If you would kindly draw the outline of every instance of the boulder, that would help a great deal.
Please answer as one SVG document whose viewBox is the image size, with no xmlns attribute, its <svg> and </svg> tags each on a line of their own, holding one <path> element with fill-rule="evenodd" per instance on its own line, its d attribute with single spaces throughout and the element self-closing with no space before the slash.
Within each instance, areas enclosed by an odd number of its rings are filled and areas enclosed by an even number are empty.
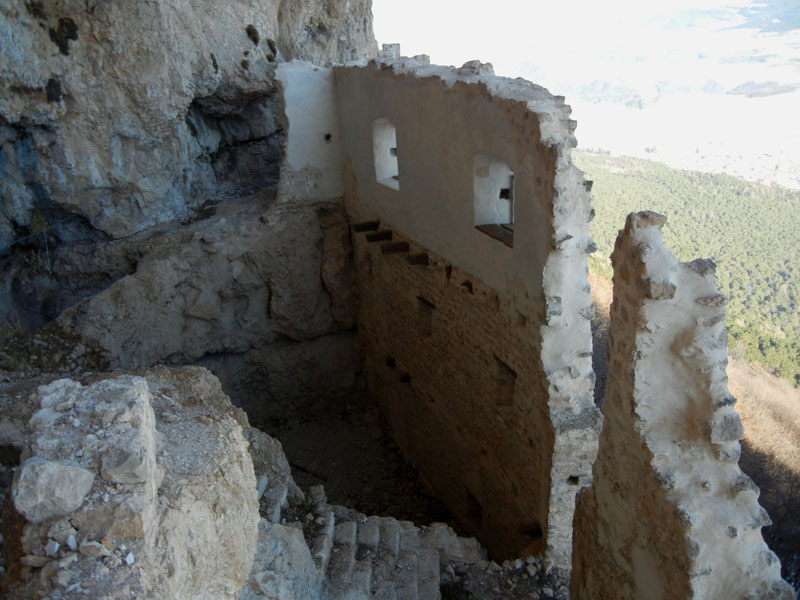
<svg viewBox="0 0 800 600">
<path fill-rule="evenodd" d="M 172 370 L 161 368 L 142 374 L 100 378 L 89 385 L 63 378 L 37 388 L 38 409 L 28 419 L 28 441 L 11 491 L 15 508 L 27 519 L 17 545 L 22 552 L 8 570 L 21 576 L 10 585 L 10 598 L 36 598 L 67 588 L 79 594 L 114 599 L 135 597 L 192 598 L 237 598 L 252 566 L 257 536 L 258 512 L 255 477 L 242 425 L 247 426 L 247 419 L 220 391 L 218 380 L 202 368 Z"/>
<path fill-rule="evenodd" d="M 38 457 L 32 457 L 25 461 L 18 470 L 14 481 L 12 496 L 15 508 L 33 523 L 38 523 L 47 519 L 68 514 L 80 508 L 91 488 L 95 478 L 95 473 L 81 465 L 68 460 L 48 460 Z"/>
</svg>

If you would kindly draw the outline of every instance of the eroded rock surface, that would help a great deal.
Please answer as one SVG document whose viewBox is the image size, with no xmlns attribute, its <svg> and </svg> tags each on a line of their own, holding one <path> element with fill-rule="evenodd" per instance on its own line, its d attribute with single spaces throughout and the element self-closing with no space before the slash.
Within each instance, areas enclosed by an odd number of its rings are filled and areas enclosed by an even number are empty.
<svg viewBox="0 0 800 600">
<path fill-rule="evenodd" d="M 283 397 L 293 373 L 313 365 L 323 365 L 292 399 L 331 392 L 320 383 L 331 376 L 354 356 L 347 335 L 323 337 L 352 327 L 353 287 L 341 276 L 348 263 L 348 234 L 317 206 L 289 217 L 286 206 L 261 220 L 238 203 L 268 205 L 281 168 L 286 126 L 274 70 L 282 62 L 299 58 L 319 64 L 364 59 L 375 54 L 370 1 L 307 3 L 287 0 L 239 0 L 223 5 L 208 1 L 161 0 L 147 4 L 113 1 L 90 5 L 75 0 L 33 2 L 13 1 L 0 8 L 0 53 L 5 59 L 0 71 L 0 268 L 5 275 L 0 286 L 0 338 L 19 340 L 57 318 L 65 310 L 80 304 L 80 317 L 50 332 L 52 337 L 12 356 L 0 351 L 0 369 L 47 371 L 147 366 L 161 361 L 173 364 L 201 361 L 222 376 L 227 390 L 248 402 L 254 388 L 266 389 L 269 398 Z M 235 202 L 239 217 L 192 227 Z M 139 333 L 163 332 L 149 343 L 140 335 L 131 343 L 132 327 Z M 124 278 L 113 294 L 88 301 Z M 119 300 L 121 310 L 109 320 L 106 308 Z M 334 388 L 352 386 L 352 378 L 344 377 Z M 319 249 L 332 259 L 320 265 Z"/>
<path fill-rule="evenodd" d="M 31 2 L 11 0 L 0 11 L 0 52 L 6 59 L 0 73 L 0 135 L 3 207 L 0 217 L 0 251 L 6 250 L 20 234 L 35 233 L 37 219 L 47 226 L 62 223 L 49 234 L 61 241 L 86 237 L 90 232 L 120 238 L 158 223 L 187 218 L 206 199 L 221 192 L 236 195 L 275 179 L 280 157 L 280 112 L 275 109 L 274 66 L 283 59 L 301 58 L 320 64 L 366 58 L 375 52 L 369 1 L 308 3 L 286 0 L 238 0 L 231 2 L 164 0 L 148 4 L 117 1 L 89 4 L 78 0 Z"/>
<path fill-rule="evenodd" d="M 116 280 L 101 292 L 84 299 L 73 293 L 74 303 L 30 342 L 15 341 L 0 349 L 0 367 L 16 370 L 138 369 L 161 363 L 183 364 L 196 362 L 217 373 L 226 389 L 257 420 L 288 413 L 310 401 L 340 396 L 353 388 L 357 367 L 354 332 L 355 300 L 349 232 L 343 208 L 334 202 L 297 206 L 274 203 L 274 194 L 263 192 L 235 204 L 218 207 L 207 218 L 181 226 L 165 225 L 125 239 L 99 243 L 91 253 L 81 246 L 62 248 L 52 254 L 57 271 L 71 274 L 103 271 Z M 127 275 L 118 265 L 130 262 Z"/>
</svg>

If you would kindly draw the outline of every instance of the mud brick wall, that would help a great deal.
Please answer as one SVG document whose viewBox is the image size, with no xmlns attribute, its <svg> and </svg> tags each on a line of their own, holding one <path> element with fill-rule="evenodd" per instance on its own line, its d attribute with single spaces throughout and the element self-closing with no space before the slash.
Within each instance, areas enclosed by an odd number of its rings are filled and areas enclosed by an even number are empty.
<svg viewBox="0 0 800 600">
<path fill-rule="evenodd" d="M 589 481 L 600 425 L 599 413 L 593 403 L 590 320 L 592 315 L 585 256 L 593 247 L 587 231 L 591 213 L 589 187 L 568 157 L 575 142 L 569 106 L 540 86 L 495 76 L 490 66 L 473 61 L 458 69 L 428 65 L 426 57 L 403 58 L 389 47 L 378 60 L 364 67 L 337 67 L 334 73 L 342 158 L 344 199 L 351 225 L 361 303 L 358 323 L 369 386 L 401 446 L 466 527 L 476 533 L 498 559 L 540 553 L 562 564 L 569 563 L 575 492 Z"/>
<path fill-rule="evenodd" d="M 555 432 L 549 416 L 546 383 L 538 353 L 537 315 L 527 314 L 474 277 L 399 235 L 369 212 L 362 212 L 352 230 L 360 293 L 359 337 L 363 344 L 369 388 L 379 403 L 396 441 L 466 528 L 476 535 L 500 558 L 539 553 L 545 551 L 555 450 Z M 570 464 L 561 466 L 560 474 L 575 492 L 586 467 L 587 454 Z"/>
</svg>

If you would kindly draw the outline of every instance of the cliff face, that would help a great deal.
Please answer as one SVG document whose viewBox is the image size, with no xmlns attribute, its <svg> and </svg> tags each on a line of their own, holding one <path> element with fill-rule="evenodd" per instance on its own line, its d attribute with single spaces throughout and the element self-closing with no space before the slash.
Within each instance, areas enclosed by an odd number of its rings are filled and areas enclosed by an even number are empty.
<svg viewBox="0 0 800 600">
<path fill-rule="evenodd" d="M 322 380 L 337 381 L 337 389 L 352 386 L 352 377 L 330 378 L 337 371 L 353 373 L 353 296 L 349 273 L 349 237 L 342 209 L 331 203 L 276 203 L 274 192 L 284 151 L 285 125 L 275 74 L 278 63 L 301 58 L 318 64 L 363 59 L 376 53 L 369 0 L 310 2 L 278 0 L 107 2 L 11 0 L 0 9 L 0 177 L 0 329 L 32 333 L 48 323 L 99 351 L 38 367 L 74 368 L 78 361 L 89 367 L 135 368 L 162 362 L 185 364 L 199 361 L 214 370 L 243 403 L 258 378 L 259 401 L 329 393 L 319 388 Z M 31 367 L 30 355 L 56 357 L 58 353 L 50 349 L 15 357 L 0 352 L 0 367 L 16 370 Z M 292 374 L 311 365 L 328 365 L 298 388 Z"/>
<path fill-rule="evenodd" d="M 161 222 L 191 217 L 202 203 L 219 195 L 240 195 L 271 183 L 278 171 L 281 148 L 281 124 L 275 107 L 274 70 L 277 61 L 301 58 L 320 64 L 364 58 L 375 52 L 369 1 L 315 3 L 273 0 L 236 0 L 232 2 L 165 0 L 153 3 L 13 0 L 0 11 L 0 53 L 5 59 L 0 71 L 0 122 L 2 129 L 0 251 L 6 251 L 18 237 L 69 219 L 50 232 L 50 243 L 129 235 Z"/>
</svg>

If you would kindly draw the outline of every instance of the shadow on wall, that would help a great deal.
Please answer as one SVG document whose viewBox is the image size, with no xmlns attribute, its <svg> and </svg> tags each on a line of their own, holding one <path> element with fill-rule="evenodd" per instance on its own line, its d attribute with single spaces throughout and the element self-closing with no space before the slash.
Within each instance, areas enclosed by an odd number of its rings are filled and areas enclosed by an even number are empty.
<svg viewBox="0 0 800 600">
<path fill-rule="evenodd" d="M 274 185 L 278 180 L 285 141 L 285 136 L 279 120 L 281 112 L 279 95 L 274 91 L 253 97 L 249 96 L 238 99 L 222 99 L 215 96 L 195 98 L 188 110 L 185 120 L 190 132 L 204 152 L 212 168 L 222 200 L 226 196 L 243 197 L 263 188 Z"/>
<path fill-rule="evenodd" d="M 782 576 L 800 591 L 800 473 L 774 456 L 760 451 L 745 441 L 742 446 L 741 467 L 754 481 L 761 491 L 759 501 L 769 513 L 772 524 L 763 528 L 762 533 L 769 547 L 780 557 L 782 566 Z"/>
</svg>

